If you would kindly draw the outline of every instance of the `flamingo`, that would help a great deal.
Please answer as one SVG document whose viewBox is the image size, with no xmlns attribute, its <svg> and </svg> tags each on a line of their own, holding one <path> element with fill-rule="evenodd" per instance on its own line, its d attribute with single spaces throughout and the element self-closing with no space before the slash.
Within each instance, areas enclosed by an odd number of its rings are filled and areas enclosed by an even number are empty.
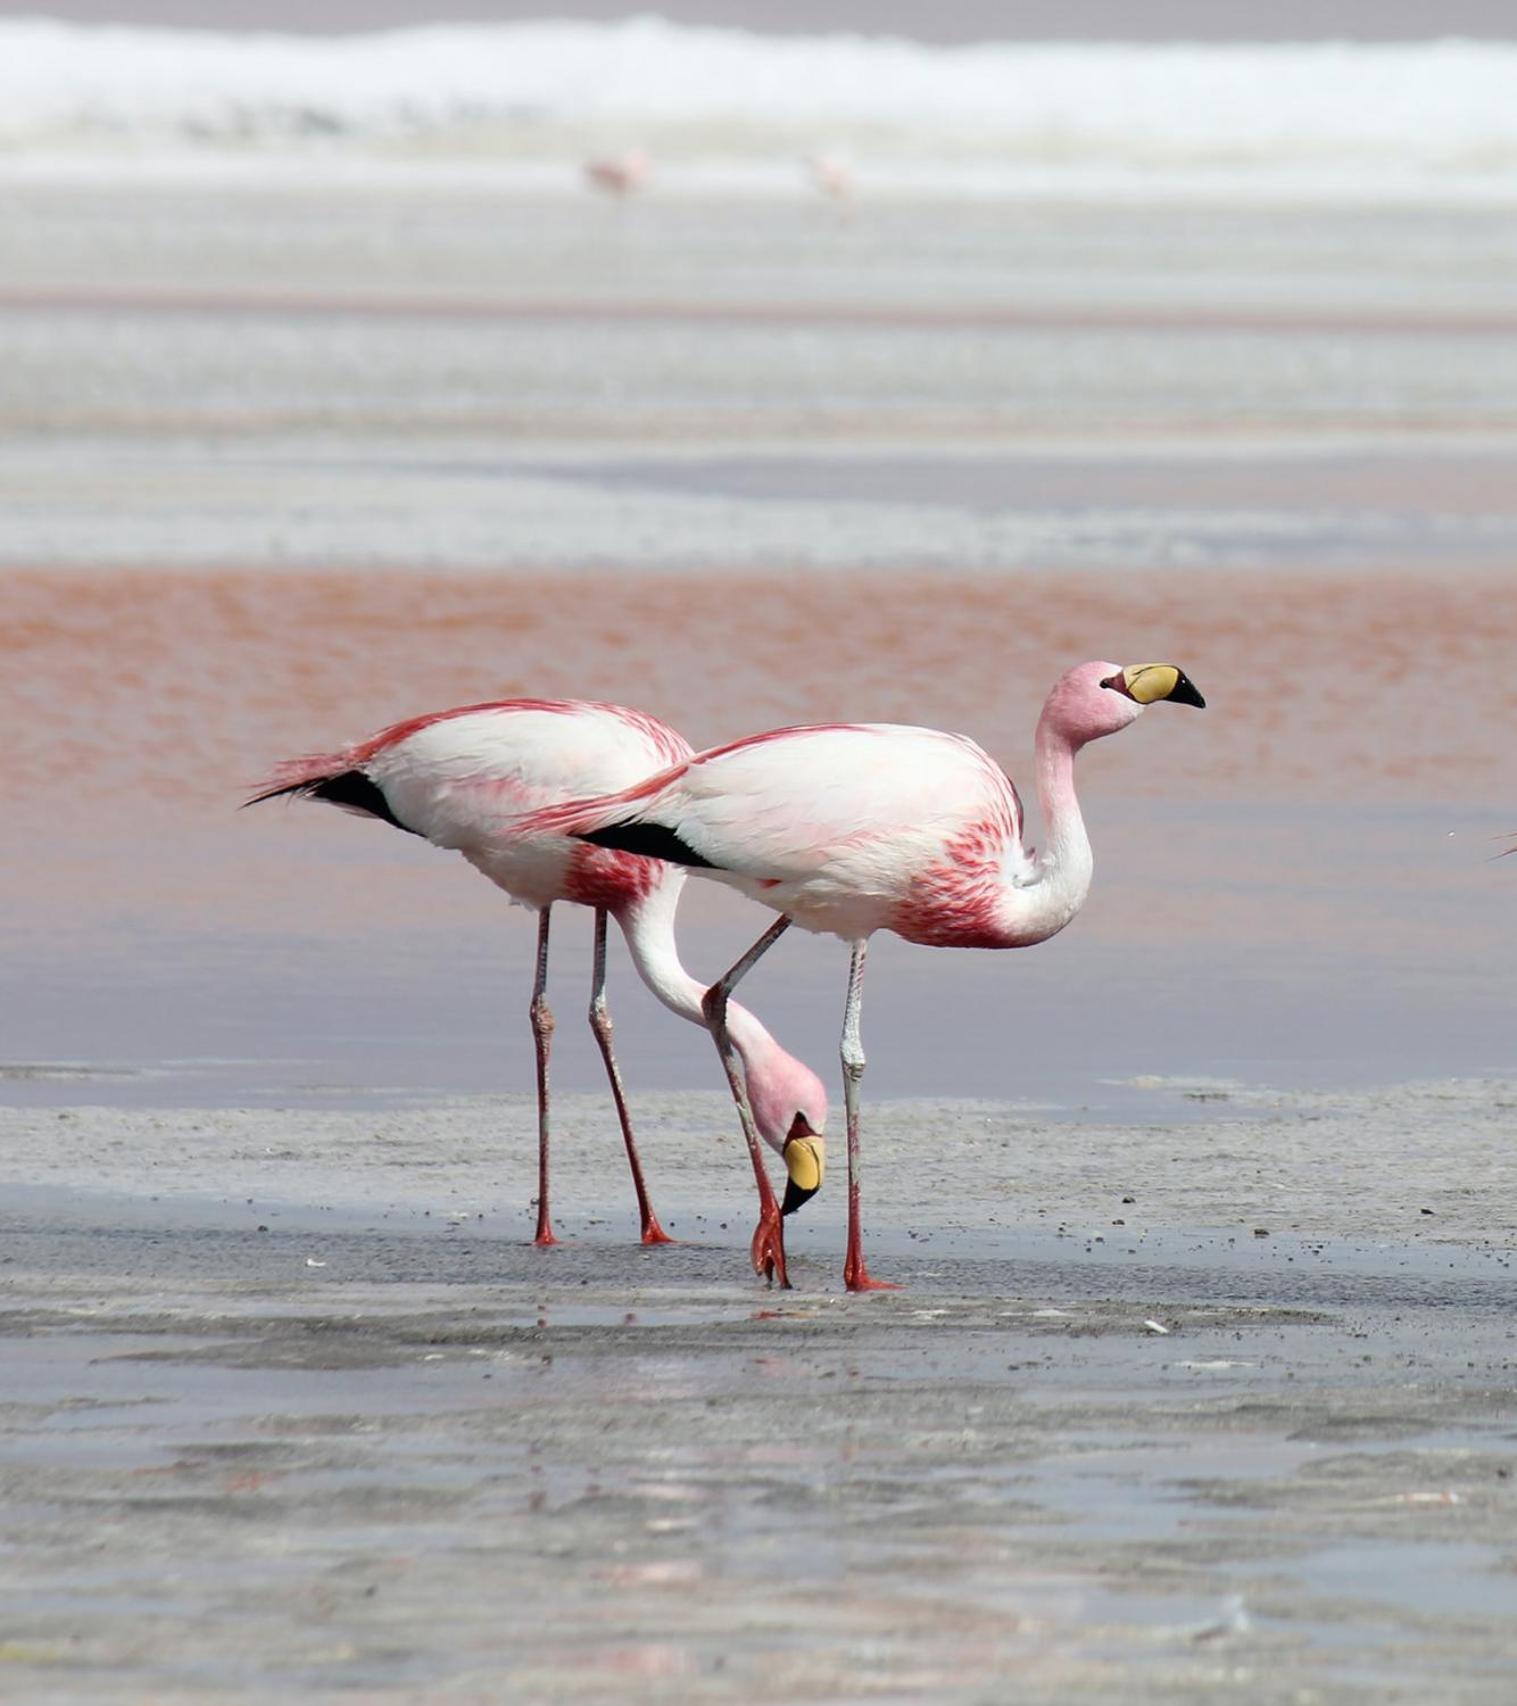
<svg viewBox="0 0 1517 1706">
<path fill-rule="evenodd" d="M 669 1242 L 651 1206 L 614 1051 L 605 986 L 606 918 L 615 917 L 641 978 L 665 1007 L 704 1027 L 703 986 L 680 963 L 673 923 L 685 873 L 668 864 L 520 827 L 521 813 L 569 798 L 620 788 L 692 753 L 691 745 L 667 724 L 634 709 L 588 701 L 521 698 L 467 705 L 402 721 L 340 751 L 286 760 L 247 804 L 284 796 L 312 797 L 389 824 L 461 854 L 512 899 L 538 913 L 536 974 L 529 1012 L 535 1042 L 539 1133 L 539 1179 L 536 1245 L 555 1244 L 549 1211 L 550 1041 L 556 1025 L 545 996 L 551 907 L 560 900 L 589 906 L 595 915 L 590 1023 L 602 1054 L 631 1169 L 645 1245 Z M 732 1027 L 741 1080 L 759 1130 L 809 1195 L 821 1181 L 827 1094 L 816 1074 L 785 1051 L 752 1014 L 734 1008 Z M 777 1226 L 771 1194 L 761 1205 L 761 1224 Z M 770 1228 L 778 1269 L 783 1278 L 783 1240 Z"/>
<path fill-rule="evenodd" d="M 854 174 L 849 164 L 837 155 L 817 154 L 806 157 L 805 166 L 813 186 L 822 195 L 842 205 L 851 201 L 854 193 Z"/>
<path fill-rule="evenodd" d="M 624 197 L 640 190 L 646 185 L 651 173 L 651 162 L 644 151 L 633 149 L 616 156 L 590 159 L 584 163 L 583 169 L 587 184 L 592 188 L 615 197 Z"/>
<path fill-rule="evenodd" d="M 851 1292 L 882 1288 L 868 1273 L 862 1250 L 859 1187 L 859 1098 L 865 1063 L 859 1024 L 867 942 L 881 928 L 930 947 L 1017 948 L 1047 940 L 1071 922 L 1088 895 L 1094 863 L 1072 781 L 1074 756 L 1086 743 L 1128 727 L 1149 704 L 1165 701 L 1201 707 L 1205 701 L 1182 670 L 1169 663 L 1127 666 L 1099 661 L 1076 665 L 1057 680 L 1042 709 L 1035 735 L 1036 779 L 1049 845 L 1040 856 L 1022 844 L 1022 806 L 1012 781 L 976 743 L 961 734 L 889 724 L 822 724 L 773 730 L 678 760 L 659 773 L 607 797 L 567 804 L 537 814 L 539 825 L 603 848 L 655 855 L 731 885 L 781 915 L 704 997 L 704 1011 L 734 1090 L 754 1166 L 762 1165 L 751 1112 L 743 1107 L 729 1018 L 730 992 L 792 923 L 847 941 L 851 955 L 840 1052 L 845 1090 L 849 1178 L 845 1285 Z M 792 1207 L 810 1179 L 792 1175 L 785 1206 Z M 767 1258 L 772 1243 L 755 1235 L 754 1252 Z"/>
</svg>

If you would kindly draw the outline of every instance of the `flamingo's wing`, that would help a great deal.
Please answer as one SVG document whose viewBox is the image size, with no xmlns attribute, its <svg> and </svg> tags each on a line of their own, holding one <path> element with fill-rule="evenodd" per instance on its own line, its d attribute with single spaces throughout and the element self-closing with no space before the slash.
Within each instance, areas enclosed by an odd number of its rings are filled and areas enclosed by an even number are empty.
<svg viewBox="0 0 1517 1706">
<path fill-rule="evenodd" d="M 1021 807 L 1009 779 L 978 746 L 964 737 L 897 725 L 828 725 L 778 731 L 698 755 L 619 811 L 604 813 L 585 838 L 770 883 L 805 882 L 830 875 L 876 888 L 938 859 L 967 832 L 984 829 L 1004 840 L 1008 857 L 1020 860 Z M 655 833 L 646 846 L 636 833 L 639 827 Z"/>
<path fill-rule="evenodd" d="M 517 700 L 466 708 L 401 727 L 401 731 L 368 744 L 361 761 L 365 772 L 388 789 L 418 783 L 435 793 L 477 786 L 500 788 L 520 806 L 605 792 L 628 785 L 689 751 L 674 731 L 622 708 L 577 701 L 537 701 Z"/>
<path fill-rule="evenodd" d="M 533 806 L 621 789 L 657 769 L 689 756 L 689 744 L 666 724 L 629 708 L 595 702 L 522 698 L 462 706 L 396 723 L 347 749 L 285 762 L 255 798 L 297 793 L 313 795 L 367 815 L 378 816 L 445 846 L 462 847 Z"/>
</svg>

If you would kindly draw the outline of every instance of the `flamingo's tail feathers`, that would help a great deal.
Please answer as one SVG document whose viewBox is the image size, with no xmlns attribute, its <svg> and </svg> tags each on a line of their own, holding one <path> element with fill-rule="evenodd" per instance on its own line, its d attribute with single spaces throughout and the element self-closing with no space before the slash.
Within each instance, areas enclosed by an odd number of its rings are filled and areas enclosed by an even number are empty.
<svg viewBox="0 0 1517 1706">
<path fill-rule="evenodd" d="M 591 844 L 641 855 L 688 867 L 714 869 L 714 864 L 683 840 L 676 831 L 663 824 L 634 821 L 625 821 L 577 833 L 575 838 Z"/>
<path fill-rule="evenodd" d="M 281 797 L 303 797 L 325 801 L 355 815 L 376 818 L 408 833 L 416 833 L 396 817 L 381 789 L 360 769 L 345 767 L 345 756 L 298 759 L 288 761 L 277 768 L 268 786 L 255 793 L 244 804 L 250 805 Z"/>
</svg>

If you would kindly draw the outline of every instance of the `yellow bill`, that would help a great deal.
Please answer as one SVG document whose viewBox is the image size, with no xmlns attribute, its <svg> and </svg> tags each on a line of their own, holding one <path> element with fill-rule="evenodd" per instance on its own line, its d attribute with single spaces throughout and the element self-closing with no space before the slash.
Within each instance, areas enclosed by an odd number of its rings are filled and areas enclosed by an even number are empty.
<svg viewBox="0 0 1517 1706">
<path fill-rule="evenodd" d="M 813 1196 L 822 1184 L 825 1172 L 825 1141 L 819 1134 L 809 1133 L 803 1136 L 792 1136 L 784 1143 L 782 1155 L 788 1175 L 787 1186 L 781 1212 L 788 1216 Z"/>
<path fill-rule="evenodd" d="M 1164 700 L 1204 708 L 1205 700 L 1182 670 L 1171 664 L 1127 665 L 1122 671 L 1122 680 L 1127 694 L 1140 704 L 1147 705 Z"/>
</svg>

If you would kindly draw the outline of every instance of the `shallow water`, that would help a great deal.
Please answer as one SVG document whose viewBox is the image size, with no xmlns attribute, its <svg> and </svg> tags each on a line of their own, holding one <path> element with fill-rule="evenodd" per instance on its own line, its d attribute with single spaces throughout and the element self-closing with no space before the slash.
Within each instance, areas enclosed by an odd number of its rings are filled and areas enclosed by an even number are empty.
<svg viewBox="0 0 1517 1706">
<path fill-rule="evenodd" d="M 930 722 L 978 736 L 1026 786 L 1029 733 L 1051 675 L 1079 656 L 1176 656 L 1209 696 L 1205 714 L 1162 709 L 1081 761 L 1098 874 L 1085 916 L 1037 955 L 952 955 L 877 944 L 866 1010 L 870 1094 L 975 1093 L 1141 1117 L 1127 1080 L 1158 1075 L 1299 1086 L 1502 1069 L 1510 1059 L 1509 864 L 1489 862 L 1517 821 L 1510 754 L 1517 373 L 1501 290 L 1517 230 L 1509 213 L 867 204 L 841 229 L 801 205 L 491 199 L 478 191 L 137 185 L 5 188 L 0 563 L 0 656 L 16 734 L 6 752 L 2 1097 L 72 1099 L 66 1079 L 15 1070 L 40 1063 L 121 1071 L 95 1085 L 126 1103 L 385 1101 L 526 1082 L 529 928 L 457 862 L 319 808 L 231 810 L 272 763 L 420 710 L 523 691 L 613 698 L 658 710 L 701 745 L 774 724 L 830 717 Z M 843 973 L 836 948 L 791 936 L 750 986 L 778 1033 L 830 1075 Z M 704 1040 L 667 1023 L 618 968 L 612 995 L 633 1090 L 711 1082 Z M 692 882 L 684 908 L 688 961 L 713 976 L 762 926 L 755 910 Z M 561 1083 L 590 1087 L 600 1071 L 582 1026 L 584 932 L 566 920 L 555 975 Z M 1090 1002 L 1117 964 L 1137 969 L 1119 1002 Z"/>
</svg>

